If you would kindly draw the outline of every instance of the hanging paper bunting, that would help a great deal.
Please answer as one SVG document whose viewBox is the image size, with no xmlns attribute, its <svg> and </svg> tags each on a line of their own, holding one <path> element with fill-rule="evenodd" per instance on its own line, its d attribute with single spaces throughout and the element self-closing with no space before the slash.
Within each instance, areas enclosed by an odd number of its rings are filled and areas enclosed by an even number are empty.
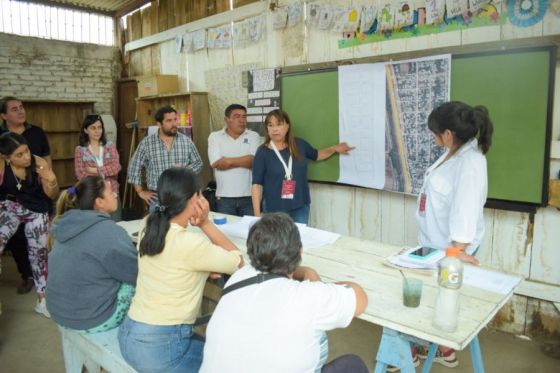
<svg viewBox="0 0 560 373">
<path fill-rule="evenodd" d="M 301 2 L 297 2 L 288 6 L 288 27 L 292 28 L 296 26 L 301 21 L 303 9 L 302 4 Z"/>
<path fill-rule="evenodd" d="M 376 19 L 377 15 L 377 2 L 374 2 L 374 5 L 363 6 L 360 15 L 360 24 L 359 28 L 361 33 L 370 33 L 376 31 L 371 29 Z"/>
<path fill-rule="evenodd" d="M 307 12 L 306 23 L 310 26 L 314 27 L 318 27 L 320 11 L 321 7 L 319 4 L 307 4 Z"/>
<path fill-rule="evenodd" d="M 377 19 L 378 23 L 377 27 L 377 31 L 383 31 L 392 30 L 394 23 L 394 18 L 395 10 L 393 6 L 392 0 L 381 0 L 379 3 Z"/>
<path fill-rule="evenodd" d="M 446 9 L 447 13 L 446 14 L 447 18 L 452 18 L 460 15 L 467 14 L 468 10 L 468 0 L 446 0 Z"/>
<path fill-rule="evenodd" d="M 277 7 L 272 13 L 272 22 L 273 30 L 281 30 L 285 28 L 287 23 L 288 13 L 287 9 L 284 7 Z"/>
<path fill-rule="evenodd" d="M 414 11 L 412 3 L 410 0 L 399 0 L 397 3 L 397 8 L 395 12 L 395 16 L 394 29 L 401 29 L 406 26 L 413 24 L 414 15 Z"/>
<path fill-rule="evenodd" d="M 325 30 L 330 28 L 333 22 L 334 14 L 334 8 L 330 6 L 321 6 L 319 13 L 318 24 L 318 26 L 317 24 L 318 29 Z"/>
<path fill-rule="evenodd" d="M 548 5 L 547 0 L 509 0 L 508 5 L 508 16 L 511 23 L 520 27 L 526 27 L 534 25 L 543 19 Z"/>
<path fill-rule="evenodd" d="M 444 19 L 445 7 L 445 0 L 426 0 L 426 24 L 430 25 L 431 24 L 437 24 L 442 23 Z"/>
<path fill-rule="evenodd" d="M 481 9 L 487 4 L 491 1 L 489 0 L 469 0 L 469 9 L 471 13 L 475 13 L 477 11 Z"/>
</svg>

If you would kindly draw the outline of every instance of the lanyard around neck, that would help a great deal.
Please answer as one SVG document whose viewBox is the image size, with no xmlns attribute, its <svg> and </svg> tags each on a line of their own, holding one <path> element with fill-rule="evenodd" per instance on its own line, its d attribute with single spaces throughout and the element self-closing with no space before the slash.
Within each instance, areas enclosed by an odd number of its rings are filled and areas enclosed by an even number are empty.
<svg viewBox="0 0 560 373">
<path fill-rule="evenodd" d="M 292 178 L 292 158 L 291 153 L 289 158 L 288 165 L 287 166 L 283 158 L 274 143 L 275 142 L 270 142 L 272 148 L 280 161 L 285 171 L 285 176 L 287 180 L 291 180 Z"/>
</svg>

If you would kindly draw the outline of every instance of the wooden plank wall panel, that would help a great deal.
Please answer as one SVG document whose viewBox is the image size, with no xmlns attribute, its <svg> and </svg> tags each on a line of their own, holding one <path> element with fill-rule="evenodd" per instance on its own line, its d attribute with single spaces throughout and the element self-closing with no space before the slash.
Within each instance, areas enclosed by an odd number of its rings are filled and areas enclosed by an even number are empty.
<svg viewBox="0 0 560 373">
<path fill-rule="evenodd" d="M 150 35 L 158 34 L 159 30 L 159 17 L 158 19 L 159 12 L 158 1 L 156 0 L 151 2 L 151 7 L 150 7 L 152 10 L 150 14 L 151 21 L 150 22 L 151 29 L 150 30 Z"/>
<path fill-rule="evenodd" d="M 230 1 L 228 0 L 215 0 L 215 3 L 216 13 L 220 13 L 225 12 L 230 10 Z"/>
<path fill-rule="evenodd" d="M 154 45 L 150 47 L 151 51 L 151 70 L 153 74 L 159 74 L 161 71 L 161 62 L 160 45 L 158 44 L 159 45 Z"/>
<path fill-rule="evenodd" d="M 555 284 L 560 284 L 560 271 L 557 269 L 560 268 L 560 241 L 560 214 L 556 208 L 549 207 L 541 209 L 535 218 L 535 224 L 531 265 L 531 272 L 530 277 L 532 280 Z"/>
<path fill-rule="evenodd" d="M 191 21 L 193 21 L 201 19 L 206 17 L 207 15 L 207 11 L 208 5 L 207 3 L 202 1 L 190 0 L 192 4 L 192 17 Z"/>
<path fill-rule="evenodd" d="M 143 38 L 151 35 L 152 29 L 152 24 L 151 26 L 152 18 L 151 14 L 152 12 L 152 8 L 151 6 L 141 10 L 141 16 L 142 32 L 142 36 Z"/>
<path fill-rule="evenodd" d="M 167 3 L 167 29 L 170 29 L 175 27 L 176 25 L 175 12 L 175 2 L 178 1 L 182 1 L 180 0 L 168 0 Z"/>
<path fill-rule="evenodd" d="M 250 4 L 261 0 L 234 0 L 233 2 L 233 6 L 234 8 L 238 8 L 245 5 Z"/>
<path fill-rule="evenodd" d="M 93 111 L 94 103 L 52 102 L 39 102 L 25 102 L 27 118 L 30 122 L 38 125 L 42 127 L 46 134 L 49 142 L 53 164 L 53 170 L 57 176 L 58 182 L 61 187 L 66 187 L 72 185 L 75 181 L 73 160 L 75 147 L 78 145 L 80 127 L 84 117 Z"/>
<path fill-rule="evenodd" d="M 129 76 L 138 76 L 143 75 L 142 52 L 142 50 L 136 50 L 130 52 Z"/>
<path fill-rule="evenodd" d="M 192 2 L 189 0 L 175 0 L 175 20 L 176 26 L 182 25 L 187 23 L 189 21 L 188 18 L 187 10 L 190 2 Z"/>
<path fill-rule="evenodd" d="M 158 32 L 166 31 L 168 26 L 167 21 L 167 13 L 169 0 L 159 0 L 158 7 Z"/>
<path fill-rule="evenodd" d="M 130 17 L 130 23 L 128 26 L 131 30 L 131 39 L 132 41 L 137 40 L 142 38 L 142 19 L 141 12 L 134 12 Z"/>
<path fill-rule="evenodd" d="M 211 16 L 212 15 L 217 14 L 217 1 L 219 0 L 207 0 L 206 4 L 207 8 L 207 16 Z"/>
</svg>

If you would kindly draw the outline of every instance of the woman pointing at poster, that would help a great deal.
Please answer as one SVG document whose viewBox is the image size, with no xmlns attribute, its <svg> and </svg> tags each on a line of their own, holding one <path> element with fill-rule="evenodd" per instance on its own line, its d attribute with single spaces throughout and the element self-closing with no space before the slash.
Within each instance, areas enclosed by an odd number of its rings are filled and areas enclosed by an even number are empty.
<svg viewBox="0 0 560 373">
<path fill-rule="evenodd" d="M 252 189 L 252 199 L 255 216 L 260 216 L 262 212 L 286 212 L 295 222 L 307 224 L 309 219 L 310 195 L 307 174 L 307 160 L 320 161 L 328 158 L 336 153 L 343 154 L 348 154 L 353 148 L 344 143 L 340 143 L 323 149 L 317 150 L 304 140 L 293 136 L 290 119 L 287 113 L 278 109 L 269 112 L 265 119 L 266 131 L 266 136 L 264 144 L 258 148 L 253 162 Z"/>
</svg>

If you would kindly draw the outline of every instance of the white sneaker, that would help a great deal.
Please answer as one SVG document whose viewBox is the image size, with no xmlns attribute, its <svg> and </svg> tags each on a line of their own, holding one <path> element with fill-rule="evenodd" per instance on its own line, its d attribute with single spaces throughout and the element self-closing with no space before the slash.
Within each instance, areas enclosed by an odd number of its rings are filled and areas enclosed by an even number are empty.
<svg viewBox="0 0 560 373">
<path fill-rule="evenodd" d="M 48 318 L 51 318 L 51 316 L 47 309 L 46 303 L 46 299 L 44 298 L 39 301 L 38 299 L 35 307 L 34 309 L 35 311 L 36 312 Z"/>
</svg>

